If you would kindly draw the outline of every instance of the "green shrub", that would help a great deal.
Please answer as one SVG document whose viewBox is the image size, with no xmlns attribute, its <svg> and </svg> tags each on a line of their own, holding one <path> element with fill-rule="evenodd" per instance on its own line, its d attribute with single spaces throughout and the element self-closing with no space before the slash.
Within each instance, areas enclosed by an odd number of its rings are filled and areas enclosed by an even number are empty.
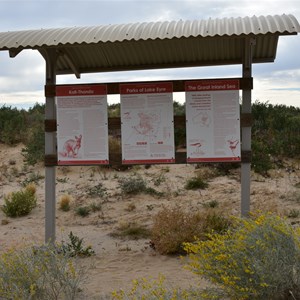
<svg viewBox="0 0 300 300">
<path fill-rule="evenodd" d="M 219 202 L 216 200 L 212 200 L 208 202 L 203 204 L 204 207 L 213 208 L 217 208 L 219 206 Z"/>
<path fill-rule="evenodd" d="M 98 197 L 102 198 L 107 196 L 107 190 L 103 185 L 102 183 L 98 183 L 98 184 L 92 187 L 89 187 L 87 190 L 87 194 L 92 197 Z"/>
<path fill-rule="evenodd" d="M 142 177 L 140 176 L 131 176 L 133 177 L 126 178 L 124 177 L 119 179 L 119 186 L 121 190 L 121 193 L 127 195 L 134 195 L 145 192 L 147 187 L 146 184 L 146 183 Z"/>
<path fill-rule="evenodd" d="M 25 146 L 22 150 L 22 154 L 24 157 L 25 162 L 29 165 L 34 165 L 44 159 L 45 151 L 45 135 L 43 126 L 38 126 L 34 128 L 33 128 L 32 132 L 29 135 L 28 142 L 26 142 Z"/>
<path fill-rule="evenodd" d="M 81 207 L 77 207 L 75 210 L 75 213 L 80 216 L 83 217 L 85 217 L 89 215 L 91 210 L 89 206 L 79 206 Z"/>
<path fill-rule="evenodd" d="M 245 219 L 237 220 L 236 228 L 222 235 L 218 234 L 211 234 L 209 240 L 192 243 L 186 243 L 184 248 L 189 254 L 190 261 L 189 266 L 194 272 L 209 280 L 218 287 L 214 290 L 207 289 L 205 292 L 208 299 L 214 299 L 222 294 L 221 298 L 240 299 L 289 299 L 288 297 L 292 295 L 291 299 L 300 299 L 300 233 L 298 229 L 294 229 L 279 217 L 269 214 L 258 216 L 252 219 Z"/>
<path fill-rule="evenodd" d="M 28 246 L 21 249 L 14 249 L 0 255 L 0 299 L 45 299 L 49 300 L 64 299 L 68 299 L 73 300 L 77 299 L 79 289 L 79 285 L 83 278 L 83 272 L 77 268 L 73 261 L 67 256 L 63 254 L 59 254 L 55 246 L 51 244 L 47 244 L 42 246 L 36 247 Z"/>
<path fill-rule="evenodd" d="M 32 210 L 32 209 L 36 207 L 37 203 L 37 199 L 35 193 L 35 189 L 32 188 L 32 185 L 27 186 L 24 190 L 13 192 L 9 194 L 4 197 L 4 204 L 2 208 L 1 208 L 5 215 L 9 217 L 18 217 L 23 216 L 29 214 Z"/>
<path fill-rule="evenodd" d="M 91 256 L 95 254 L 95 253 L 91 246 L 84 247 L 83 244 L 83 238 L 79 238 L 78 236 L 74 235 L 72 231 L 71 231 L 68 236 L 69 238 L 69 242 L 67 242 L 63 241 L 61 245 L 58 248 L 58 250 L 64 252 L 62 253 L 70 257 L 78 256 L 85 257 Z"/>
<path fill-rule="evenodd" d="M 89 205 L 91 211 L 94 212 L 101 211 L 102 209 L 102 205 L 101 203 L 93 202 Z"/>
<path fill-rule="evenodd" d="M 197 176 L 191 178 L 186 181 L 185 187 L 187 190 L 204 189 L 208 187 L 208 183 L 204 181 L 201 177 Z"/>
<path fill-rule="evenodd" d="M 268 148 L 267 144 L 263 141 L 253 140 L 252 145 L 253 154 L 252 157 L 252 167 L 255 172 L 260 174 L 266 177 L 268 170 L 272 169 L 272 165 L 269 152 L 268 153 Z"/>
<path fill-rule="evenodd" d="M 163 208 L 154 218 L 153 226 L 151 230 L 151 242 L 157 251 L 162 254 L 170 254 L 185 253 L 183 246 L 184 242 L 193 242 L 197 236 L 200 239 L 205 239 L 207 233 L 214 231 L 219 232 L 223 232 L 227 230 L 231 224 L 228 218 L 222 216 L 219 212 L 210 210 L 201 212 L 188 213 L 184 211 L 180 207 L 176 206 L 175 208 Z"/>
</svg>

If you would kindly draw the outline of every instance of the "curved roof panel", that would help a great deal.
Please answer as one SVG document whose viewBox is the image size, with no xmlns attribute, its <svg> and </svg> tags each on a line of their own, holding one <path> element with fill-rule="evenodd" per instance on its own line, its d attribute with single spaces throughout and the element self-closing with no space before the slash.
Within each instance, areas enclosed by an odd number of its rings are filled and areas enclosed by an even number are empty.
<svg viewBox="0 0 300 300">
<path fill-rule="evenodd" d="M 271 34 L 296 33 L 300 31 L 300 26 L 294 16 L 290 15 L 272 16 L 247 17 L 185 21 L 160 22 L 127 24 L 98 26 L 92 27 L 81 27 L 33 30 L 10 32 L 4 32 L 0 33 L 0 50 L 15 48 L 34 48 L 44 46 L 53 46 L 71 44 L 79 44 L 83 43 L 87 44 L 115 42 L 147 40 L 198 37 L 231 36 L 236 36 L 253 34 L 255 35 L 273 33 Z"/>
<path fill-rule="evenodd" d="M 75 67 L 78 73 L 156 68 L 212 65 L 241 63 L 243 42 L 246 36 L 256 37 L 256 45 L 253 55 L 253 62 L 264 62 L 275 61 L 278 37 L 282 35 L 297 34 L 300 30 L 300 26 L 294 15 L 276 15 L 272 16 L 247 17 L 184 21 L 127 24 L 83 27 L 31 30 L 0 33 L 0 50 L 9 50 L 12 57 L 16 55 L 23 49 L 36 49 L 40 51 L 55 47 L 60 54 L 57 64 L 57 74 L 64 74 L 73 73 Z"/>
</svg>

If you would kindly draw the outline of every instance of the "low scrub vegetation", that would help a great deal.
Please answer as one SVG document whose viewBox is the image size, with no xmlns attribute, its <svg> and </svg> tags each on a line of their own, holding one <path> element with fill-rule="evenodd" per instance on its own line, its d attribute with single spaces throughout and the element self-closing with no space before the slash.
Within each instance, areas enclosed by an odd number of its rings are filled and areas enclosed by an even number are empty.
<svg viewBox="0 0 300 300">
<path fill-rule="evenodd" d="M 186 189 L 189 190 L 204 189 L 208 187 L 208 183 L 205 181 L 199 176 L 194 176 L 196 177 L 192 177 L 187 180 L 185 186 Z"/>
<path fill-rule="evenodd" d="M 29 246 L 19 249 L 13 249 L 4 253 L 0 257 L 0 299 L 46 299 L 50 300 L 63 299 L 73 300 L 78 299 L 79 287 L 83 279 L 83 270 L 78 268 L 73 260 L 67 255 L 58 252 L 56 247 L 50 243 L 42 246 Z"/>
<path fill-rule="evenodd" d="M 36 193 L 36 189 L 34 184 L 30 184 L 25 187 L 25 189 L 15 192 L 10 193 L 4 197 L 4 204 L 1 208 L 5 215 L 9 217 L 18 217 L 22 216 L 27 215 L 36 207 L 37 203 Z"/>
<path fill-rule="evenodd" d="M 186 212 L 178 206 L 171 208 L 163 208 L 154 218 L 153 226 L 151 230 L 151 242 L 154 248 L 161 254 L 181 254 L 185 253 L 183 246 L 183 242 L 190 242 L 194 241 L 196 237 L 200 239 L 206 239 L 206 234 L 213 231 L 221 233 L 225 232 L 230 227 L 230 220 L 218 211 L 213 209 L 209 209 L 202 212 Z"/>
</svg>

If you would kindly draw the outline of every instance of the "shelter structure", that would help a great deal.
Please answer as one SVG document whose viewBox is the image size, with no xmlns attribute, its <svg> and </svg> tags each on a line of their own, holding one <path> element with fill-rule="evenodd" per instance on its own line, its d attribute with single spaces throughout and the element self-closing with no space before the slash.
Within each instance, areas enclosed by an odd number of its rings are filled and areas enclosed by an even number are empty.
<svg viewBox="0 0 300 300">
<path fill-rule="evenodd" d="M 226 65 L 238 64 L 242 66 L 242 77 L 238 78 L 242 92 L 241 132 L 242 138 L 241 187 L 241 212 L 244 217 L 250 212 L 250 177 L 251 155 L 251 91 L 253 87 L 252 72 L 252 63 L 259 63 L 274 62 L 276 54 L 279 36 L 290 35 L 297 35 L 300 30 L 300 26 L 294 15 L 276 15 L 274 16 L 258 16 L 239 18 L 231 18 L 185 21 L 145 23 L 66 28 L 30 30 L 11 32 L 0 32 L 0 51 L 7 51 L 12 59 L 25 49 L 37 50 L 45 59 L 46 71 L 45 96 L 46 100 L 45 121 L 45 193 L 46 213 L 45 236 L 46 241 L 55 240 L 55 214 L 56 192 L 55 188 L 57 155 L 56 140 L 56 110 L 55 95 L 56 75 L 73 74 L 79 79 L 82 73 L 140 70 L 153 69 L 191 67 Z M 107 84 L 109 94 L 119 94 L 119 83 Z M 184 91 L 184 81 L 173 81 L 174 92 Z M 179 157 L 176 161 L 180 162 Z"/>
</svg>

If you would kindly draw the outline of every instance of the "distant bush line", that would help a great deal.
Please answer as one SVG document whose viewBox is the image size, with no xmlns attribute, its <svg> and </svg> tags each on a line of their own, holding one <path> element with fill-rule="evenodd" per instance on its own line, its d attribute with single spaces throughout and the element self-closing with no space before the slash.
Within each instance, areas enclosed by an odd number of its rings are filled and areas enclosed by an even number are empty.
<svg viewBox="0 0 300 300">
<path fill-rule="evenodd" d="M 263 103 L 256 101 L 252 106 L 253 123 L 252 130 L 252 167 L 256 172 L 264 174 L 272 167 L 272 158 L 294 158 L 300 155 L 300 109 L 292 106 L 278 105 L 274 105 L 267 103 Z M 45 108 L 44 104 L 36 104 L 28 110 L 13 108 L 9 106 L 5 106 L 0 107 L 0 142 L 9 145 L 14 145 L 22 142 L 25 146 L 22 152 L 26 163 L 32 165 L 43 159 L 44 153 L 44 112 Z M 185 133 L 183 129 L 175 128 L 175 145 L 185 145 Z M 120 117 L 120 104 L 113 104 L 108 106 L 108 113 L 109 117 Z M 174 115 L 184 115 L 185 111 L 185 106 L 176 101 L 174 103 Z"/>
</svg>

